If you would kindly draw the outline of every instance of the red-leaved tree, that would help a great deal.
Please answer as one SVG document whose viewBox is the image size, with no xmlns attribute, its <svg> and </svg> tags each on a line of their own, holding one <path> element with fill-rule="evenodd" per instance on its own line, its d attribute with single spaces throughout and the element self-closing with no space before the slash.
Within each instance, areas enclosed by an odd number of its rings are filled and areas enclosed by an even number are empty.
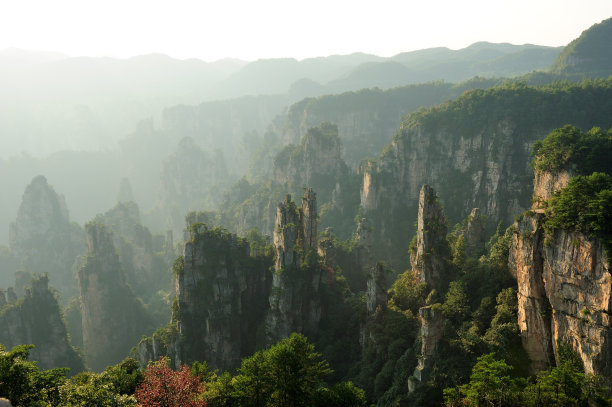
<svg viewBox="0 0 612 407">
<path fill-rule="evenodd" d="M 190 370 L 187 366 L 181 366 L 179 370 L 175 371 L 168 367 L 168 360 L 165 358 L 160 358 L 160 360 L 148 366 L 145 372 L 144 380 L 136 390 L 135 395 L 140 406 L 147 407 L 206 407 L 206 403 L 200 399 L 204 389 L 199 377 L 195 377 L 191 375 Z"/>
</svg>

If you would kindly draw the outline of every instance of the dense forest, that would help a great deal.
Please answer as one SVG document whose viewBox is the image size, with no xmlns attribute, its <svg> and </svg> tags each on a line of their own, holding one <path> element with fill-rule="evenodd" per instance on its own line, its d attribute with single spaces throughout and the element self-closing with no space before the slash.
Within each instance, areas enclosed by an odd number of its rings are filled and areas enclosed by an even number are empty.
<svg viewBox="0 0 612 407">
<path fill-rule="evenodd" d="M 109 127 L 78 130 L 98 134 L 108 150 L 66 151 L 39 157 L 24 156 L 1 159 L 5 196 L 0 224 L 8 233 L 0 252 L 0 396 L 16 406 L 612 406 L 611 250 L 612 244 L 612 61 L 607 57 L 612 38 L 612 18 L 594 26 L 564 48 L 478 43 L 458 51 L 439 48 L 382 58 L 361 54 L 306 60 L 221 61 L 216 64 L 182 63 L 157 55 L 98 65 L 95 58 L 77 61 L 54 55 L 41 56 L 46 64 L 17 72 L 28 60 L 0 54 L 15 77 L 26 77 L 46 65 L 65 75 L 85 63 L 88 75 L 105 78 L 98 86 L 132 85 L 142 101 L 154 98 L 162 116 L 146 119 L 154 107 L 116 106 L 106 114 L 121 116 Z M 107 106 L 94 89 L 70 89 L 66 103 L 84 91 L 93 110 Z M 62 131 L 75 123 L 57 121 L 51 131 Z M 157 66 L 146 78 L 137 76 L 143 66 Z M 165 78 L 154 91 L 147 84 Z M 17 129 L 24 123 L 1 121 Z M 119 131 L 128 136 L 109 141 Z M 23 127 L 35 139 L 36 129 Z M 187 92 L 197 82 L 198 94 Z"/>
</svg>

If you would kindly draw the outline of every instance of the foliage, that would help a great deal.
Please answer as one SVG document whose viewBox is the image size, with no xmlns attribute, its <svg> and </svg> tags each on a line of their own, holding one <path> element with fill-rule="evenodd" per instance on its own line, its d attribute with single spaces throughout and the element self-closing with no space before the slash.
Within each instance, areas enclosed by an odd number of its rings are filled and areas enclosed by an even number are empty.
<svg viewBox="0 0 612 407">
<path fill-rule="evenodd" d="M 560 358 L 560 365 L 549 371 L 540 372 L 534 381 L 515 375 L 513 367 L 502 360 L 495 359 L 495 354 L 491 353 L 479 357 L 472 370 L 469 383 L 453 388 L 445 388 L 444 393 L 445 405 L 450 407 L 461 406 L 534 406 L 583 406 L 588 405 L 611 406 L 611 399 L 607 399 L 608 390 L 602 386 L 602 377 L 586 375 L 579 364 L 575 363 L 575 356 L 568 359 Z"/>
<path fill-rule="evenodd" d="M 204 397 L 209 406 L 227 406 L 231 405 L 250 406 L 276 406 L 280 407 L 338 405 L 364 405 L 365 397 L 363 391 L 350 383 L 340 383 L 330 388 L 323 387 L 323 379 L 331 373 L 329 366 L 314 349 L 304 336 L 295 333 L 270 347 L 244 359 L 236 375 L 232 377 L 228 372 L 216 378 L 211 375 Z"/>
<path fill-rule="evenodd" d="M 605 132 L 596 126 L 585 133 L 575 126 L 567 125 L 553 131 L 543 140 L 535 142 L 532 149 L 533 163 L 534 169 L 539 171 L 556 172 L 565 169 L 570 169 L 584 175 L 597 171 L 612 174 L 612 138 L 612 132 Z"/>
<path fill-rule="evenodd" d="M 600 238 L 609 253 L 612 253 L 612 176 L 601 173 L 594 173 L 588 176 L 578 176 L 571 179 L 566 187 L 554 194 L 546 203 L 546 216 L 544 227 L 549 239 L 556 229 L 573 230 L 584 233 L 593 238 Z"/>
<path fill-rule="evenodd" d="M 147 407 L 203 407 L 207 405 L 201 398 L 204 389 L 203 384 L 198 376 L 191 375 L 189 366 L 181 366 L 178 371 L 174 371 L 168 366 L 169 360 L 162 358 L 160 360 L 149 365 L 145 371 L 143 381 L 136 390 L 135 396 L 140 406 Z"/>
<path fill-rule="evenodd" d="M 392 309 L 396 309 L 404 311 L 409 310 L 416 315 L 419 308 L 425 305 L 425 299 L 428 293 L 427 284 L 423 282 L 418 281 L 412 270 L 407 270 L 396 278 L 389 290 L 389 307 Z"/>
<path fill-rule="evenodd" d="M 58 385 L 63 383 L 65 375 L 68 369 L 55 369 L 44 371 L 40 371 L 35 362 L 28 361 L 29 351 L 34 347 L 31 345 L 20 345 L 13 348 L 9 351 L 5 351 L 4 347 L 0 344 L 0 397 L 6 397 L 16 406 L 46 406 L 50 404 L 58 404 L 59 396 L 57 390 Z"/>
</svg>

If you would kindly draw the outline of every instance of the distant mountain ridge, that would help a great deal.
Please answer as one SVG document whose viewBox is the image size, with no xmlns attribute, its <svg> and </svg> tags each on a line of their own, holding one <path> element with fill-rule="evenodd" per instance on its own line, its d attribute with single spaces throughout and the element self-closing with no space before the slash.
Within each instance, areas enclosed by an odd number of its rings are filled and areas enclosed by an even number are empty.
<svg viewBox="0 0 612 407">
<path fill-rule="evenodd" d="M 605 77 L 612 74 L 612 18 L 608 18 L 584 31 L 580 36 L 569 44 L 558 57 L 551 68 L 551 72 L 569 75 L 581 75 L 593 77 Z"/>
</svg>

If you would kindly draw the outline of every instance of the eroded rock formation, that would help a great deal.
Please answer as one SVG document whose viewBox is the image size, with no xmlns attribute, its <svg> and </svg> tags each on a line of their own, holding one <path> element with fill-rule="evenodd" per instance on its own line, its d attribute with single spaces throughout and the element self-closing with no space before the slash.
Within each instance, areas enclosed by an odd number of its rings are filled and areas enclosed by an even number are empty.
<svg viewBox="0 0 612 407">
<path fill-rule="evenodd" d="M 209 228 L 204 224 L 196 223 L 189 226 L 185 235 L 185 244 L 183 254 L 183 268 L 176 271 L 176 291 L 178 303 L 178 312 L 175 316 L 181 341 L 181 359 L 185 361 L 206 360 L 211 367 L 224 370 L 236 368 L 240 364 L 241 358 L 253 353 L 259 344 L 263 343 L 263 337 L 258 338 L 255 334 L 263 323 L 267 306 L 271 276 L 268 270 L 270 266 L 270 258 L 266 256 L 251 257 L 248 242 L 224 231 Z"/>
<path fill-rule="evenodd" d="M 99 223 L 88 223 L 86 227 L 86 236 L 87 252 L 85 263 L 78 272 L 82 318 L 83 344 L 88 366 L 97 371 L 104 369 L 108 365 L 118 363 L 128 355 L 131 347 L 145 334 L 149 333 L 152 329 L 150 318 L 143 306 L 126 283 L 126 279 L 113 242 L 112 235 L 105 226 Z"/>
<path fill-rule="evenodd" d="M 524 346 L 532 362 L 531 367 L 534 372 L 554 366 L 555 350 L 559 341 L 569 344 L 580 355 L 587 373 L 601 374 L 608 377 L 612 376 L 612 329 L 609 322 L 612 309 L 611 295 L 612 291 L 608 257 L 601 241 L 597 239 L 591 239 L 578 231 L 558 230 L 548 236 L 543 229 L 544 213 L 528 212 L 515 222 L 510 257 L 510 268 L 516 275 L 518 286 L 518 321 Z M 564 187 L 571 177 L 563 172 L 557 175 L 537 174 L 534 195 L 544 198 L 550 196 L 555 189 Z"/>
<path fill-rule="evenodd" d="M 74 281 L 72 267 L 76 257 L 84 253 L 83 232 L 79 226 L 70 222 L 67 207 L 63 196 L 56 193 L 44 176 L 36 176 L 25 190 L 21 204 L 15 222 L 11 223 L 9 237 L 10 247 L 19 262 L 19 266 L 35 273 L 48 273 L 51 284 L 64 293 L 71 294 L 77 289 Z"/>
<path fill-rule="evenodd" d="M 19 344 L 33 344 L 34 348 L 30 352 L 31 359 L 37 361 L 40 367 L 44 369 L 49 369 L 57 367 L 69 367 L 73 374 L 84 370 L 83 362 L 71 346 L 68 339 L 66 328 L 62 319 L 60 308 L 55 297 L 49 288 L 47 275 L 31 279 L 30 285 L 26 287 L 24 297 L 18 300 L 14 294 L 3 305 L 4 293 L 0 291 L 0 342 L 8 349 Z"/>
<path fill-rule="evenodd" d="M 428 286 L 441 292 L 447 284 L 450 254 L 450 250 L 446 237 L 447 231 L 446 218 L 433 188 L 427 185 L 423 185 L 419 195 L 418 207 L 416 247 L 412 248 L 410 258 L 412 269 L 419 280 L 428 284 Z"/>
<path fill-rule="evenodd" d="M 309 187 L 306 191 L 302 200 L 302 205 L 299 210 L 289 195 L 278 207 L 273 239 L 276 256 L 276 261 L 269 301 L 270 307 L 266 323 L 266 330 L 269 342 L 274 342 L 289 335 L 293 332 L 297 332 L 312 335 L 316 334 L 321 315 L 321 307 L 319 292 L 322 276 L 322 270 L 317 258 L 316 224 L 317 220 L 316 209 L 316 195 Z"/>
<path fill-rule="evenodd" d="M 434 357 L 439 343 L 443 335 L 443 325 L 445 318 L 441 309 L 437 309 L 433 306 L 426 306 L 419 309 L 419 319 L 421 323 L 420 333 L 421 341 L 421 351 L 417 366 L 414 371 L 413 375 L 408 382 L 409 391 L 411 392 L 421 383 L 428 382 Z"/>
</svg>

